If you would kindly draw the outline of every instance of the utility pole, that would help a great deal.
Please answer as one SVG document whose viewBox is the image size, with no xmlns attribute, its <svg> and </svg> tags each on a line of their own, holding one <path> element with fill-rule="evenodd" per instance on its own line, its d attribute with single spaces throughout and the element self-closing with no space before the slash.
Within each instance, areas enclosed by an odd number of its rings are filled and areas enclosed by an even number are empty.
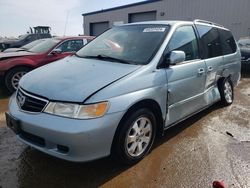
<svg viewBox="0 0 250 188">
<path fill-rule="evenodd" d="M 84 24 L 84 21 L 85 17 L 83 15 L 83 26 L 82 24 L 83 32 L 83 36 L 85 32 Z"/>
<path fill-rule="evenodd" d="M 64 36 L 65 36 L 68 22 L 69 14 L 69 9 L 67 12 L 65 24 L 63 37 Z"/>
</svg>

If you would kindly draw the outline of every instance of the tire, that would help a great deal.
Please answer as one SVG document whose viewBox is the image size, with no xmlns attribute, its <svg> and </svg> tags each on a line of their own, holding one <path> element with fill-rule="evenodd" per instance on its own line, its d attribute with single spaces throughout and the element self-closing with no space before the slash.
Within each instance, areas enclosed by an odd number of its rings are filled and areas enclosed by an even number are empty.
<svg viewBox="0 0 250 188">
<path fill-rule="evenodd" d="M 223 79 L 220 83 L 219 81 L 219 89 L 221 97 L 221 104 L 224 106 L 228 106 L 232 104 L 234 99 L 234 90 L 233 85 L 230 79 L 228 78 Z"/>
<path fill-rule="evenodd" d="M 9 92 L 11 93 L 15 92 L 18 86 L 19 80 L 20 82 L 21 77 L 31 70 L 30 68 L 26 67 L 16 67 L 18 68 L 14 68 L 7 72 L 7 74 L 5 76 L 5 85 Z"/>
<path fill-rule="evenodd" d="M 130 113 L 126 116 L 125 120 L 121 122 L 117 130 L 113 143 L 112 147 L 111 156 L 120 162 L 131 165 L 136 163 L 143 159 L 147 154 L 150 150 L 154 142 L 156 134 L 156 119 L 154 115 L 151 111 L 146 108 L 142 108 L 137 110 L 132 113 Z"/>
</svg>

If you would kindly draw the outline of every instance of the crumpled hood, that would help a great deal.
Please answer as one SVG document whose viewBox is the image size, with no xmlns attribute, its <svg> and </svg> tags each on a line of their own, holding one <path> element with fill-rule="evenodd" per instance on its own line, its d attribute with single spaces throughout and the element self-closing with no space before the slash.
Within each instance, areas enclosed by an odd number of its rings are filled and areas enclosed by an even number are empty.
<svg viewBox="0 0 250 188">
<path fill-rule="evenodd" d="M 58 61 L 47 65 L 37 69 L 27 74 L 21 79 L 20 83 L 20 87 L 27 91 L 47 98 L 51 100 L 73 102 L 83 102 L 87 97 L 111 83 L 135 71 L 142 66 L 136 65 L 132 65 L 124 64 L 113 62 L 109 62 L 98 60 L 91 59 L 79 58 L 75 56 L 71 56 Z"/>
<path fill-rule="evenodd" d="M 15 57 L 21 57 L 30 55 L 34 55 L 35 54 L 30 52 L 24 51 L 20 51 L 18 52 L 14 52 L 4 53 L 0 53 L 0 60 Z"/>
</svg>

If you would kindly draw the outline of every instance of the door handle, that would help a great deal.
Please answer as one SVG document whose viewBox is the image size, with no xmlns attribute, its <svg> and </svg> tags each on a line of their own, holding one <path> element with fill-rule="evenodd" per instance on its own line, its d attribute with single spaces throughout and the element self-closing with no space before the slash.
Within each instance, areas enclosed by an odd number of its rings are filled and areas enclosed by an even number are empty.
<svg viewBox="0 0 250 188">
<path fill-rule="evenodd" d="M 204 68 L 200 68 L 199 70 L 198 68 L 198 74 L 200 75 L 204 73 L 205 71 L 205 69 Z"/>
<path fill-rule="evenodd" d="M 208 67 L 208 72 L 209 72 L 213 71 L 213 67 L 209 66 L 211 67 Z"/>
</svg>

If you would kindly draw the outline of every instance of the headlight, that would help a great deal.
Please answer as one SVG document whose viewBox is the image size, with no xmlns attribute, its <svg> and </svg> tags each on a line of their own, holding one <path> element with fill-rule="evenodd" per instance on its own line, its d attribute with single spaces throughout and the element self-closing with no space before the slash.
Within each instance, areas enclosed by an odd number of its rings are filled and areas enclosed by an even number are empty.
<svg viewBox="0 0 250 188">
<path fill-rule="evenodd" d="M 73 118 L 78 119 L 88 119 L 95 118 L 103 116 L 106 112 L 108 108 L 109 104 L 108 102 L 102 102 L 93 104 L 85 105 L 74 104 L 70 103 L 66 103 L 50 102 L 44 111 L 45 112 L 47 113 L 65 117 Z"/>
</svg>

